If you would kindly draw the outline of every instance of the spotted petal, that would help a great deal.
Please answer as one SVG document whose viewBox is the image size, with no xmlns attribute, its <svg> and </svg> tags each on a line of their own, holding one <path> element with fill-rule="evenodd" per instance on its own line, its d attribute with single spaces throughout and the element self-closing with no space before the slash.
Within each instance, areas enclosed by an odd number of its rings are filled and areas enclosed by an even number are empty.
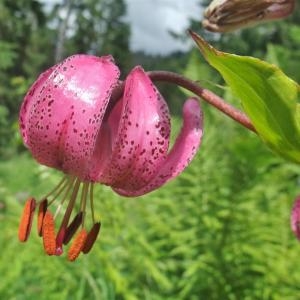
<svg viewBox="0 0 300 300">
<path fill-rule="evenodd" d="M 155 175 L 148 183 L 148 184 L 140 189 L 124 188 L 114 188 L 115 191 L 120 194 L 126 196 L 139 196 L 155 190 L 167 182 L 181 173 L 191 161 L 200 145 L 203 131 L 202 128 L 203 116 L 197 99 L 191 98 L 185 102 L 183 109 L 183 118 L 184 120 L 182 129 L 173 147 L 165 160 L 160 165 Z"/>
<path fill-rule="evenodd" d="M 98 180 L 115 188 L 130 189 L 136 190 L 141 188 L 147 184 L 155 175 L 158 168 L 165 159 L 169 147 L 170 121 L 168 106 L 156 88 L 141 67 L 135 67 L 127 77 L 123 97 L 110 115 L 108 122 L 111 130 L 112 152 L 106 168 L 99 175 Z M 115 128 L 116 122 L 118 125 L 117 132 Z"/>
<path fill-rule="evenodd" d="M 119 71 L 110 56 L 104 57 L 98 57 L 86 55 L 75 55 L 43 73 L 27 94 L 20 114 L 21 131 L 27 146 L 31 151 L 33 156 L 42 164 L 62 170 L 67 173 L 76 175 L 84 180 L 87 176 L 87 168 L 94 150 L 97 135 L 113 88 L 116 84 L 119 76 Z"/>
</svg>

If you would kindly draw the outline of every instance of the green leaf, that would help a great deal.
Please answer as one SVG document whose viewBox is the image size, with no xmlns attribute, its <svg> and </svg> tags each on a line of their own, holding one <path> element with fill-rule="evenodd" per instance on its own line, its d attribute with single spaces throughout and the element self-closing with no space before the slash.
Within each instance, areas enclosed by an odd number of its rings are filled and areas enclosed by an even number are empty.
<svg viewBox="0 0 300 300">
<path fill-rule="evenodd" d="M 251 120 L 258 134 L 262 139 L 273 151 L 289 160 L 300 163 L 300 143 L 299 110 L 298 98 L 299 92 L 299 85 L 288 77 L 277 67 L 268 63 L 252 57 L 242 56 L 226 53 L 216 50 L 197 34 L 190 32 L 197 45 L 208 63 L 218 70 L 235 95 L 241 100 L 243 108 L 245 112 Z"/>
</svg>

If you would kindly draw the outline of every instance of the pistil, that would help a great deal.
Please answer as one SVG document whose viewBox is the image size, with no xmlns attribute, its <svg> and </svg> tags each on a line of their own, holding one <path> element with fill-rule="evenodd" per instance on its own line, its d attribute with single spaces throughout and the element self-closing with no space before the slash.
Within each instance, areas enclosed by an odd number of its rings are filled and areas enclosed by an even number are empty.
<svg viewBox="0 0 300 300">
<path fill-rule="evenodd" d="M 60 255 L 62 252 L 62 247 L 67 228 L 71 214 L 73 210 L 76 200 L 79 189 L 81 182 L 77 177 L 76 179 L 75 184 L 72 192 L 70 201 L 69 202 L 66 210 L 56 238 L 57 255 Z"/>
</svg>

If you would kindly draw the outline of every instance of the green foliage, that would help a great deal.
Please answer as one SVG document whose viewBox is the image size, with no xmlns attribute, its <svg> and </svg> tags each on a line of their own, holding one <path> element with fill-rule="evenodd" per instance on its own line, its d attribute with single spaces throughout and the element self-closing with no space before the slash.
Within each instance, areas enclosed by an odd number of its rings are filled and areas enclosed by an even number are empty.
<svg viewBox="0 0 300 300">
<path fill-rule="evenodd" d="M 53 17 L 57 20 L 57 15 L 67 10 L 67 16 L 60 17 L 58 30 L 59 34 L 56 44 L 56 61 L 60 60 L 64 57 L 76 53 L 89 53 L 100 56 L 109 54 L 113 56 L 123 72 L 131 67 L 131 56 L 129 50 L 129 45 L 130 27 L 124 19 L 126 11 L 126 6 L 123 0 L 89 0 L 85 1 L 75 0 L 68 0 L 61 4 L 57 4 L 54 10 Z"/>
<path fill-rule="evenodd" d="M 15 60 L 17 55 L 15 51 L 15 46 L 14 44 L 2 41 L 0 41 L 0 70 L 3 71 L 13 66 Z"/>
<path fill-rule="evenodd" d="M 300 80 L 300 71 L 299 73 L 300 65 L 300 48 L 299 50 L 289 49 L 280 45 L 269 44 L 267 48 L 266 59 L 268 61 L 278 66 L 279 67 L 287 74 L 296 81 L 299 82 Z M 300 46 L 300 41 L 299 44 Z"/>
<path fill-rule="evenodd" d="M 42 43 L 49 38 L 50 29 L 45 31 L 45 21 L 46 17 L 39 2 L 33 0 L 27 1 L 22 0 L 10 1 L 2 0 L 0 4 L 0 99 L 1 111 L 6 113 L 0 113 L 1 122 L 0 147 L 0 157 L 7 157 L 15 152 L 14 146 L 15 138 L 15 124 L 21 100 L 29 85 L 45 65 L 47 58 L 47 54 L 51 51 L 51 47 L 46 47 Z M 40 38 L 36 38 L 39 34 Z"/>
</svg>

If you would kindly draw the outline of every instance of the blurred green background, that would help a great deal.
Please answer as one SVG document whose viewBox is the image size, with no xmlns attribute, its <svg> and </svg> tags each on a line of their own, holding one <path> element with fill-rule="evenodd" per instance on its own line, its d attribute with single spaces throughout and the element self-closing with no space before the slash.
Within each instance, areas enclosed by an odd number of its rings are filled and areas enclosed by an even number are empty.
<svg viewBox="0 0 300 300">
<path fill-rule="evenodd" d="M 25 92 L 41 71 L 70 54 L 84 52 L 97 55 L 112 54 L 125 75 L 135 64 L 142 64 L 146 70 L 163 69 L 185 74 L 239 106 L 219 77 L 204 61 L 196 49 L 185 52 L 175 52 L 165 56 L 130 51 L 130 23 L 125 21 L 126 3 L 122 0 L 61 1 L 46 9 L 42 2 L 30 0 L 0 0 L 0 246 L 0 299 L 14 300 L 41 299 L 81 299 L 126 300 L 145 299 L 149 300 L 178 299 L 196 300 L 201 299 L 291 299 L 300 299 L 300 246 L 290 230 L 289 217 L 292 202 L 299 191 L 299 167 L 286 162 L 270 153 L 256 136 L 203 103 L 205 114 L 205 133 L 201 149 L 192 163 L 183 174 L 162 188 L 148 195 L 134 199 L 123 198 L 113 193 L 109 187 L 99 185 L 95 192 L 97 216 L 101 218 L 103 224 L 100 237 L 89 255 L 81 255 L 75 263 L 68 263 L 65 257 L 48 257 L 43 252 L 42 243 L 34 231 L 25 245 L 18 242 L 17 230 L 21 212 L 27 195 L 43 196 L 59 181 L 61 174 L 37 164 L 23 146 L 19 135 L 17 120 L 19 107 Z M 300 15 L 298 9 L 289 19 L 225 35 L 210 34 L 201 30 L 200 19 L 190 21 L 190 26 L 221 50 L 263 58 L 278 65 L 290 76 L 299 82 L 300 76 Z M 161 90 L 169 104 L 173 114 L 174 136 L 181 124 L 180 111 L 185 94 L 174 86 L 160 85 Z M 199 1 L 199 6 L 204 6 L 210 1 Z M 176 38 L 187 39 L 184 34 Z"/>
</svg>

